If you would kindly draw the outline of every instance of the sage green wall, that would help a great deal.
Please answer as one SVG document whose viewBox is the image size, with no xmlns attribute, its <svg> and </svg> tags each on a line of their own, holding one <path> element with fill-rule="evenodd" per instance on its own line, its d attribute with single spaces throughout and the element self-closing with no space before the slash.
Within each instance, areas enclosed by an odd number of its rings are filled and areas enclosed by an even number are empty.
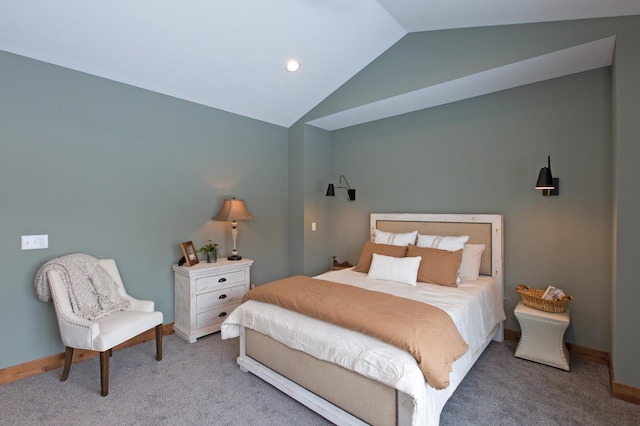
<svg viewBox="0 0 640 426">
<path fill-rule="evenodd" d="M 289 274 L 297 275 L 304 274 L 304 206 L 305 200 L 304 187 L 304 167 L 305 163 L 304 153 L 304 124 L 296 124 L 289 129 L 289 149 L 288 153 L 289 169 L 289 199 L 288 212 L 289 210 L 288 258 Z"/>
<path fill-rule="evenodd" d="M 618 25 L 613 78 L 614 94 L 613 98 L 614 118 L 614 190 L 615 204 L 614 236 L 615 240 L 614 275 L 615 288 L 613 309 L 614 323 L 613 368 L 616 382 L 640 388 L 640 333 L 638 329 L 640 322 L 640 311 L 637 306 L 640 299 L 640 280 L 637 270 L 637 256 L 640 251 L 640 227 L 637 222 L 640 215 L 640 170 L 638 166 L 640 156 L 640 18 L 625 21 L 623 25 Z"/>
<path fill-rule="evenodd" d="M 295 275 L 302 274 L 312 276 L 325 272 L 330 265 L 329 251 L 330 201 L 325 195 L 326 189 L 329 179 L 327 172 L 330 167 L 330 149 L 331 133 L 303 123 L 297 123 L 289 129 L 289 160 L 290 164 L 289 181 L 290 198 L 289 209 L 290 222 L 289 227 L 289 275 Z M 312 223 L 316 223 L 316 231 L 311 230 Z"/>
<path fill-rule="evenodd" d="M 301 122 L 523 59 L 615 35 L 617 39 L 613 66 L 363 125 L 332 132 L 330 177 L 344 173 L 358 193 L 357 202 L 337 204 L 331 212 L 332 224 L 328 252 L 356 261 L 362 242 L 368 235 L 368 215 L 372 212 L 493 212 L 505 214 L 507 304 L 509 328 L 519 329 L 511 311 L 518 298 L 514 288 L 520 281 L 541 286 L 553 283 L 564 287 L 577 298 L 571 303 L 572 323 L 566 339 L 579 345 L 612 352 L 616 382 L 640 388 L 640 372 L 636 361 L 640 356 L 640 340 L 636 331 L 640 313 L 633 305 L 640 295 L 634 259 L 640 239 L 639 228 L 634 223 L 640 212 L 638 153 L 640 97 L 640 16 L 616 18 L 410 33 L 302 118 Z M 552 156 L 552 170 L 561 180 L 561 196 L 545 200 L 531 187 L 548 153 Z"/>
<path fill-rule="evenodd" d="M 287 275 L 287 190 L 273 190 L 288 186 L 288 140 L 287 129 L 2 52 L 0 52 L 0 324 L 0 369 L 63 352 L 52 304 L 37 301 L 32 280 L 37 269 L 47 259 L 74 252 L 85 252 L 95 256 L 115 258 L 130 293 L 137 297 L 154 299 L 167 324 L 173 322 L 173 279 L 171 266 L 181 255 L 178 243 L 191 239 L 198 248 L 210 238 L 221 244 L 225 253 L 230 251 L 230 225 L 211 220 L 227 196 L 243 198 L 256 220 L 239 224 L 239 254 L 256 260 L 251 279 L 257 285 Z M 20 235 L 49 234 L 48 250 L 20 251 Z"/>
<path fill-rule="evenodd" d="M 305 188 L 304 192 L 306 196 L 304 204 L 304 263 L 303 274 L 312 276 L 326 271 L 330 266 L 331 262 L 326 250 L 329 245 L 330 235 L 325 230 L 331 227 L 329 212 L 332 206 L 331 199 L 325 196 L 328 183 L 326 172 L 330 166 L 331 162 L 330 150 L 331 136 L 330 132 L 312 126 L 304 125 L 304 145 L 305 149 L 304 162 L 304 182 Z M 317 230 L 311 230 L 314 222 Z"/>
</svg>

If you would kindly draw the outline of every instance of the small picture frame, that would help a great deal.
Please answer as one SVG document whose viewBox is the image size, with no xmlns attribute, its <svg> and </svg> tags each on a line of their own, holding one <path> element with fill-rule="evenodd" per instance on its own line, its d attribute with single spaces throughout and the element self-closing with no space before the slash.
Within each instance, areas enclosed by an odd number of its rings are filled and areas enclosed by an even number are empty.
<svg viewBox="0 0 640 426">
<path fill-rule="evenodd" d="M 181 247 L 187 266 L 191 267 L 199 263 L 197 253 L 193 244 L 191 241 L 181 242 Z"/>
</svg>

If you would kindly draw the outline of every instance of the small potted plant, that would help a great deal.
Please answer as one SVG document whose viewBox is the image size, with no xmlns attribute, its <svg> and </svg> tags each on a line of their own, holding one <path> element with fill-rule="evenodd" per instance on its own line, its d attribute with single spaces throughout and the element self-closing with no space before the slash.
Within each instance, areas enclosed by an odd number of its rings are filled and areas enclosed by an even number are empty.
<svg viewBox="0 0 640 426">
<path fill-rule="evenodd" d="M 198 250 L 199 252 L 206 253 L 207 257 L 207 262 L 210 263 L 215 263 L 217 260 L 217 258 L 219 246 L 217 243 L 213 243 L 210 239 L 209 241 L 208 239 L 209 243 L 205 245 Z"/>
</svg>

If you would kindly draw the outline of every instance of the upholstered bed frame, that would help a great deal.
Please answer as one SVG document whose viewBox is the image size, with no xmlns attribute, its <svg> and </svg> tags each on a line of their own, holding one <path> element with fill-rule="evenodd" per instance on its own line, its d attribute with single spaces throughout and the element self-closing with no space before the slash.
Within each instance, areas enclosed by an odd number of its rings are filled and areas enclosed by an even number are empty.
<svg viewBox="0 0 640 426">
<path fill-rule="evenodd" d="M 297 350 L 292 349 L 258 332 L 242 327 L 240 335 L 240 354 L 237 361 L 242 370 L 251 372 L 336 424 L 341 425 L 410 425 L 412 400 L 401 392 L 339 366 L 313 357 Z M 469 243 L 480 243 L 486 246 L 480 269 L 482 275 L 491 275 L 503 290 L 503 240 L 501 215 L 435 214 L 371 214 L 371 232 L 376 229 L 392 232 L 406 232 L 417 230 L 422 234 L 459 236 L 470 235 Z M 502 322 L 491 335 L 487 336 L 484 346 L 473 354 L 473 364 L 492 339 L 501 342 L 503 333 Z"/>
</svg>

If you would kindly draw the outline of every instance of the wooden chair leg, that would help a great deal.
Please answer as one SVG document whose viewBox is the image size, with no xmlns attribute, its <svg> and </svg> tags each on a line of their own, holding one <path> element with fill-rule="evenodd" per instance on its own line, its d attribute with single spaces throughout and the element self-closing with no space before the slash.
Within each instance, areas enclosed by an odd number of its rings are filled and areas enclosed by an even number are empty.
<svg viewBox="0 0 640 426">
<path fill-rule="evenodd" d="M 155 327 L 156 343 L 156 358 L 158 361 L 162 360 L 162 346 L 163 332 L 163 328 L 162 324 L 160 324 Z"/>
<path fill-rule="evenodd" d="M 66 347 L 64 363 L 64 366 L 62 374 L 60 381 L 66 381 L 68 377 L 70 371 L 70 367 L 71 367 L 74 348 L 68 347 Z"/>
<path fill-rule="evenodd" d="M 109 355 L 110 351 L 108 350 L 100 353 L 100 363 L 101 385 L 101 395 L 104 397 L 108 395 L 109 368 Z"/>
</svg>

